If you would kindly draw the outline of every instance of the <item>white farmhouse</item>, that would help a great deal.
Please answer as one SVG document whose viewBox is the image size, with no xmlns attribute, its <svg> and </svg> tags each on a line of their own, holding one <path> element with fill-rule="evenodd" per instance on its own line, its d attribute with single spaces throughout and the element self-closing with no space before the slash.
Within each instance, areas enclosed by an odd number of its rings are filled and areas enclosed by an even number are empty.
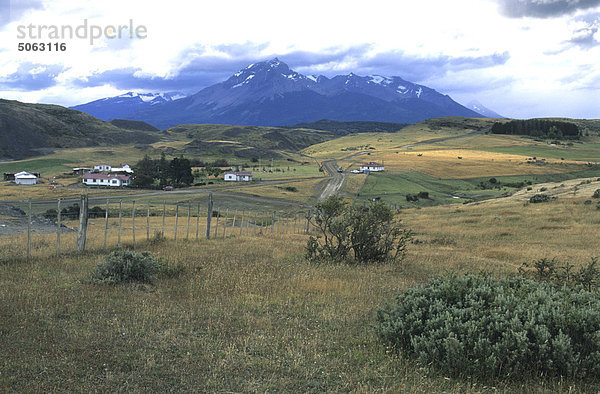
<svg viewBox="0 0 600 394">
<path fill-rule="evenodd" d="M 111 171 L 112 167 L 110 165 L 104 164 L 97 164 L 99 165 L 94 165 L 94 171 L 101 172 L 106 172 Z"/>
<path fill-rule="evenodd" d="M 250 172 L 228 171 L 224 173 L 224 180 L 227 181 L 252 181 L 252 172 Z"/>
<path fill-rule="evenodd" d="M 83 175 L 83 183 L 90 186 L 108 186 L 115 187 L 128 186 L 130 182 L 130 177 L 125 175 L 113 174 L 101 174 L 89 173 Z"/>
<path fill-rule="evenodd" d="M 367 162 L 369 163 L 362 164 L 360 167 L 360 171 L 365 173 L 372 172 L 379 172 L 384 171 L 384 165 L 376 162 Z"/>
<path fill-rule="evenodd" d="M 28 185 L 32 185 L 37 184 L 37 176 L 27 172 L 20 172 L 14 175 L 15 183 L 17 184 Z"/>
<path fill-rule="evenodd" d="M 129 165 L 126 164 L 121 167 L 113 167 L 108 171 L 117 173 L 120 172 L 131 174 L 133 173 L 133 171 Z"/>
</svg>

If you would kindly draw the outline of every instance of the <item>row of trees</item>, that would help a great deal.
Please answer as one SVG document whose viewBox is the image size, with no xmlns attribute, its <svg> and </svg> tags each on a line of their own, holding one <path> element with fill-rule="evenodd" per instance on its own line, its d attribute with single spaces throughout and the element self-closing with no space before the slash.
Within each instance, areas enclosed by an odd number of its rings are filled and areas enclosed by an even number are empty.
<svg viewBox="0 0 600 394">
<path fill-rule="evenodd" d="M 539 137 L 552 139 L 569 138 L 579 138 L 579 129 L 577 125 L 569 122 L 537 119 L 531 119 L 527 120 L 512 120 L 505 123 L 495 122 L 491 130 L 494 134 L 526 135 L 534 137 Z"/>
<path fill-rule="evenodd" d="M 132 187 L 147 188 L 161 188 L 168 185 L 174 186 L 191 185 L 194 181 L 190 160 L 183 157 L 175 157 L 169 162 L 163 153 L 160 159 L 152 159 L 147 155 L 135 165 L 135 177 L 132 182 Z"/>
</svg>

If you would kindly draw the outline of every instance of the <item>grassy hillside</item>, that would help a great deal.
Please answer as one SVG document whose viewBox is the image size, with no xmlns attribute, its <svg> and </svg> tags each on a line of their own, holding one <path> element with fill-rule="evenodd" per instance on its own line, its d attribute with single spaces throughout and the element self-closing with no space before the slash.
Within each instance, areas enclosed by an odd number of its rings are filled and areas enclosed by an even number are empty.
<svg viewBox="0 0 600 394">
<path fill-rule="evenodd" d="M 0 159 L 20 159 L 46 153 L 54 148 L 73 148 L 89 146 L 97 146 L 118 145 L 130 143 L 151 143 L 158 140 L 158 135 L 151 133 L 123 129 L 81 112 L 54 105 L 20 103 L 19 101 L 0 100 Z"/>
<path fill-rule="evenodd" d="M 268 157 L 281 157 L 280 151 L 295 152 L 312 145 L 335 138 L 333 133 L 325 131 L 300 129 L 248 126 L 212 125 L 181 125 L 165 130 L 168 134 L 177 138 L 186 138 L 192 140 L 181 151 L 188 153 L 208 153 L 216 151 L 225 154 L 233 154 L 239 157 L 251 158 Z"/>
<path fill-rule="evenodd" d="M 409 125 L 408 124 L 400 123 L 377 122 L 369 121 L 353 121 L 343 122 L 324 119 L 314 122 L 297 124 L 293 126 L 285 126 L 285 128 L 300 128 L 318 130 L 329 131 L 333 132 L 336 136 L 343 136 L 349 134 L 371 132 L 396 132 Z"/>
</svg>

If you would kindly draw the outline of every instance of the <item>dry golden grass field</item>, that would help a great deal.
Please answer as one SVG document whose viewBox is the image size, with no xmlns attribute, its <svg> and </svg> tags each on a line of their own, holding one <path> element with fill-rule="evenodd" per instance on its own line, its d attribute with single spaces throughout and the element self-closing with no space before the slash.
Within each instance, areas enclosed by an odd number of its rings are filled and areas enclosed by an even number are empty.
<svg viewBox="0 0 600 394">
<path fill-rule="evenodd" d="M 595 181 L 544 185 L 558 197 L 548 203 L 526 204 L 527 190 L 505 199 L 399 211 L 405 226 L 413 230 L 418 243 L 411 244 L 403 264 L 362 267 L 308 263 L 304 258 L 305 234 L 254 235 L 236 227 L 223 238 L 195 241 L 195 224 L 192 217 L 190 239 L 185 241 L 187 226 L 186 217 L 180 217 L 177 242 L 173 240 L 174 217 L 167 217 L 170 241 L 146 242 L 145 218 L 135 218 L 139 233 L 135 249 L 147 250 L 185 271 L 181 276 L 160 279 L 149 285 L 97 285 L 86 281 L 95 265 L 102 260 L 103 220 L 92 220 L 89 243 L 93 250 L 82 255 L 68 253 L 55 257 L 55 235 L 35 234 L 36 252 L 45 254 L 30 261 L 15 258 L 10 252 L 23 246 L 26 236 L 13 237 L 1 246 L 3 262 L 0 266 L 0 344 L 1 348 L 0 389 L 5 392 L 73 391 L 286 392 L 350 391 L 367 392 L 598 392 L 599 383 L 528 377 L 516 380 L 480 382 L 448 377 L 387 351 L 374 335 L 374 312 L 400 291 L 445 272 L 490 272 L 497 275 L 514 274 L 522 262 L 553 256 L 580 265 L 599 254 L 597 240 L 600 235 L 600 210 L 585 202 L 600 183 Z M 123 233 L 123 242 L 131 245 L 131 225 Z M 160 217 L 152 217 L 152 231 L 161 230 Z M 115 219 L 111 220 L 110 244 L 115 244 Z M 74 242 L 73 235 L 63 235 L 65 243 Z"/>
</svg>

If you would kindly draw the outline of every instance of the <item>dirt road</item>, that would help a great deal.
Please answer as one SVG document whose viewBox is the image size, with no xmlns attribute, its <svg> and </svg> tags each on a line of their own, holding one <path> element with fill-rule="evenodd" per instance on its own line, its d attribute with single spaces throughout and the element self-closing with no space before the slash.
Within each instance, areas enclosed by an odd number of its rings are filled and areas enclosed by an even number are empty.
<svg viewBox="0 0 600 394">
<path fill-rule="evenodd" d="M 341 189 L 344 183 L 345 178 L 346 174 L 338 172 L 338 165 L 336 160 L 330 160 L 322 163 L 324 169 L 331 178 L 319 197 L 319 201 L 325 200 L 331 196 L 337 194 Z"/>
</svg>

